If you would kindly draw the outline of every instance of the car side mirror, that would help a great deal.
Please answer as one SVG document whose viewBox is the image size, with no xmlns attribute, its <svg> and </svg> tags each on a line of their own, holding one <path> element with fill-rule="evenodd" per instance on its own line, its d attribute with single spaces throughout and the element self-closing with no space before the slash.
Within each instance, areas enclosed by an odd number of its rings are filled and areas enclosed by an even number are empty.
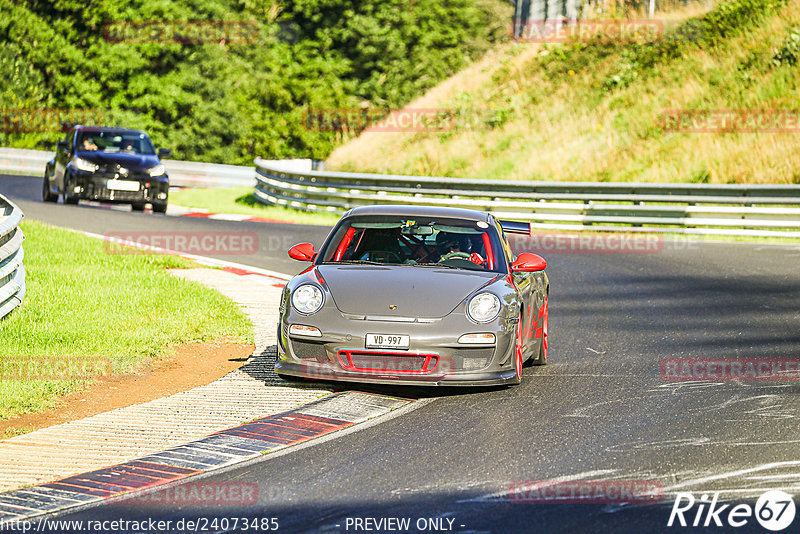
<svg viewBox="0 0 800 534">
<path fill-rule="evenodd" d="M 547 266 L 546 260 L 540 256 L 532 253 L 521 253 L 513 263 L 511 263 L 511 269 L 515 272 L 535 272 L 544 270 Z"/>
<path fill-rule="evenodd" d="M 158 158 L 161 159 L 171 156 L 171 150 L 166 148 L 161 148 L 159 149 L 158 150 Z"/>
<path fill-rule="evenodd" d="M 62 140 L 63 141 L 58 141 L 56 145 L 56 151 L 64 151 L 68 150 L 68 144 L 67 142 Z"/>
<path fill-rule="evenodd" d="M 310 262 L 314 260 L 316 256 L 314 244 L 308 243 L 301 243 L 293 246 L 289 249 L 288 254 L 290 258 L 300 261 L 308 261 Z"/>
</svg>

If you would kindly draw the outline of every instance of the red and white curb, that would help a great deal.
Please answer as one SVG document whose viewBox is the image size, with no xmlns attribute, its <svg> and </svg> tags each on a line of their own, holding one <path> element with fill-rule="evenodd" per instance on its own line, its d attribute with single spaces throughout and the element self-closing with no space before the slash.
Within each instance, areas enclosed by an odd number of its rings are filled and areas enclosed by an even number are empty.
<svg viewBox="0 0 800 534">
<path fill-rule="evenodd" d="M 204 218 L 212 220 L 243 222 L 270 223 L 287 224 L 296 224 L 292 221 L 271 218 L 239 214 L 214 213 L 201 211 L 190 211 L 192 212 L 176 214 L 170 213 L 169 215 L 198 218 Z"/>
<path fill-rule="evenodd" d="M 211 220 L 241 222 L 269 223 L 286 224 L 296 224 L 294 221 L 265 217 L 242 214 L 216 213 L 197 208 L 193 208 L 170 204 L 167 209 L 166 215 L 170 216 L 181 217 L 202 218 Z M 131 212 L 130 206 L 123 204 L 110 204 L 97 201 L 81 201 L 82 205 L 105 209 L 109 209 L 114 211 Z M 152 209 L 146 209 L 149 213 Z"/>
<path fill-rule="evenodd" d="M 61 479 L 54 482 L 28 487 L 0 494 L 0 528 L 18 521 L 100 502 L 164 485 L 192 476 L 237 464 L 368 421 L 387 414 L 413 402 L 412 400 L 358 392 L 344 392 L 330 395 L 320 400 L 286 412 L 262 418 L 213 434 L 202 439 L 120 464 Z"/>
</svg>

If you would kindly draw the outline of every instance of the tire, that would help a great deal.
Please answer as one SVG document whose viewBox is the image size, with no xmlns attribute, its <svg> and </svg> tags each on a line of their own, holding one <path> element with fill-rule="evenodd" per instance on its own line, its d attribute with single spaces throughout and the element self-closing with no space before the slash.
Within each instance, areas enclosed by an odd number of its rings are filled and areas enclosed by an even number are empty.
<svg viewBox="0 0 800 534">
<path fill-rule="evenodd" d="M 152 204 L 152 208 L 154 213 L 166 213 L 167 209 L 167 203 L 165 202 L 163 203 L 154 203 Z"/>
<path fill-rule="evenodd" d="M 523 327 L 522 321 L 523 317 L 522 312 L 521 312 L 518 319 L 515 338 L 514 359 L 514 368 L 516 375 L 511 384 L 517 385 L 520 384 L 522 380 L 523 358 L 523 346 L 524 342 Z"/>
<path fill-rule="evenodd" d="M 74 197 L 69 195 L 69 192 L 72 187 L 70 183 L 67 182 L 65 177 L 65 184 L 63 196 L 64 200 L 64 204 L 75 205 L 79 204 L 79 197 Z"/>
<path fill-rule="evenodd" d="M 131 206 L 133 211 L 137 211 L 140 212 L 144 211 L 145 207 L 145 203 L 132 203 Z"/>
<path fill-rule="evenodd" d="M 58 194 L 53 194 L 50 188 L 49 183 L 49 177 L 46 173 L 43 179 L 42 196 L 42 200 L 45 202 L 50 202 L 55 203 L 58 199 Z"/>
<path fill-rule="evenodd" d="M 539 348 L 537 358 L 530 361 L 532 365 L 547 365 L 548 341 L 549 317 L 548 297 L 546 294 L 542 308 L 540 322 L 535 335 L 540 338 Z"/>
</svg>

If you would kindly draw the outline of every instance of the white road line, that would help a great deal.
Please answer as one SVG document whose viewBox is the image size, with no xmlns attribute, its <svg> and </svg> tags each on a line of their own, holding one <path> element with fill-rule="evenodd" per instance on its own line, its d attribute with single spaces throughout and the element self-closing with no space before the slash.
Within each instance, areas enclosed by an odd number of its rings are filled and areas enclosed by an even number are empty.
<svg viewBox="0 0 800 534">
<path fill-rule="evenodd" d="M 800 461 L 788 461 L 784 462 L 776 462 L 764 464 L 756 467 L 720 473 L 683 482 L 662 488 L 664 492 L 673 491 L 680 488 L 684 488 L 688 486 L 696 485 L 735 477 L 770 469 L 793 466 L 800 466 Z"/>
</svg>

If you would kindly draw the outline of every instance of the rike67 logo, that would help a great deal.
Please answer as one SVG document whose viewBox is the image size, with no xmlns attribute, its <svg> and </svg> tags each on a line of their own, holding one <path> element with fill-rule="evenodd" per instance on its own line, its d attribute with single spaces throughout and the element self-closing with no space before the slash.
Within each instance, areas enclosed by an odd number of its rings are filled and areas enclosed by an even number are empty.
<svg viewBox="0 0 800 534">
<path fill-rule="evenodd" d="M 667 524 L 668 528 L 674 525 L 698 527 L 730 527 L 737 528 L 747 525 L 750 521 L 754 517 L 763 528 L 775 532 L 783 530 L 790 526 L 795 519 L 796 509 L 792 496 L 780 490 L 770 490 L 761 495 L 756 502 L 754 507 L 747 503 L 735 504 L 719 504 L 719 492 L 714 492 L 711 497 L 707 494 L 703 494 L 698 501 L 691 493 L 683 492 L 677 493 Z"/>
</svg>

